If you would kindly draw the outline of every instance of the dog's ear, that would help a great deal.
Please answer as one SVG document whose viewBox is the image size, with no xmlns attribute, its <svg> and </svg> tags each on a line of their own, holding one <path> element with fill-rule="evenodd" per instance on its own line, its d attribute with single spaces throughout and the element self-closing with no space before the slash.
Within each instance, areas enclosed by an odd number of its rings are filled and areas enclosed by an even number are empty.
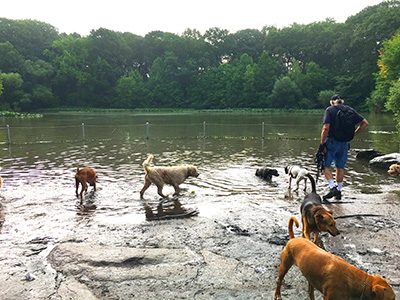
<svg viewBox="0 0 400 300">
<path fill-rule="evenodd" d="M 322 221 L 324 218 L 323 213 L 322 215 L 320 211 L 318 211 L 315 213 L 315 217 L 318 221 Z"/>
<path fill-rule="evenodd" d="M 289 174 L 288 173 L 289 166 L 286 166 L 284 170 L 285 170 L 285 174 Z"/>
<path fill-rule="evenodd" d="M 387 288 L 387 287 L 380 285 L 375 285 L 372 287 L 372 291 L 373 299 L 384 299 L 384 295 Z"/>
</svg>

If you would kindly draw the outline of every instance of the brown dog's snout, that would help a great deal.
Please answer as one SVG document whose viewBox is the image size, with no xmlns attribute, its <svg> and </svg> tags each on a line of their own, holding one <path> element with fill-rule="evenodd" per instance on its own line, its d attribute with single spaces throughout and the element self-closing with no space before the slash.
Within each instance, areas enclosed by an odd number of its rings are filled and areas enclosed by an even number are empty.
<svg viewBox="0 0 400 300">
<path fill-rule="evenodd" d="M 340 234 L 340 232 L 337 228 L 333 228 L 333 230 L 329 229 L 328 231 L 332 236 L 336 236 Z"/>
</svg>

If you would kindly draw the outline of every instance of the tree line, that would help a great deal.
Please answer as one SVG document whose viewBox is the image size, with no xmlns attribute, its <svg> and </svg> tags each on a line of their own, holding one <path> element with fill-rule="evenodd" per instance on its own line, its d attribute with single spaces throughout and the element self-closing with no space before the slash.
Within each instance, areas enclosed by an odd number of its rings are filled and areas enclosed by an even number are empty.
<svg viewBox="0 0 400 300">
<path fill-rule="evenodd" d="M 210 28 L 203 35 L 197 29 L 187 29 L 181 35 L 160 31 L 150 32 L 143 37 L 129 32 L 117 32 L 103 28 L 92 30 L 88 36 L 60 33 L 52 25 L 34 20 L 15 20 L 0 18 L 0 110 L 29 111 L 58 107 L 129 108 L 197 108 L 201 109 L 224 108 L 325 108 L 332 93 L 339 93 L 357 108 L 368 108 L 378 111 L 400 109 L 399 62 L 397 66 L 384 48 L 390 49 L 397 60 L 400 52 L 398 44 L 400 24 L 400 0 L 390 0 L 366 8 L 342 23 L 329 19 L 304 25 L 296 24 L 280 29 L 273 26 L 266 26 L 261 29 L 244 29 L 233 33 L 221 28 Z"/>
</svg>

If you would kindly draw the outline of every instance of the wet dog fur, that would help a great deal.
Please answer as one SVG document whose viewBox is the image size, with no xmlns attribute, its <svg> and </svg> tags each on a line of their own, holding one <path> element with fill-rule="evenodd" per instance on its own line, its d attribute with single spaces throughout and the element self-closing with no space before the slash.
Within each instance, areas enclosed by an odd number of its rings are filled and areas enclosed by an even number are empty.
<svg viewBox="0 0 400 300">
<path fill-rule="evenodd" d="M 387 172 L 390 176 L 395 176 L 399 174 L 400 174 L 400 163 L 398 163 L 394 164 L 390 165 L 390 166 Z"/>
<path fill-rule="evenodd" d="M 140 192 L 140 196 L 142 200 L 145 191 L 149 188 L 152 183 L 157 186 L 157 191 L 160 196 L 164 198 L 166 197 L 162 192 L 164 185 L 168 184 L 174 187 L 175 191 L 174 195 L 178 195 L 180 191 L 179 185 L 185 181 L 189 177 L 198 177 L 199 175 L 198 171 L 196 166 L 190 165 L 169 166 L 165 167 L 152 167 L 151 163 L 154 157 L 152 154 L 149 154 L 147 158 L 143 163 L 143 167 L 145 172 L 144 185 Z"/>
<path fill-rule="evenodd" d="M 286 274 L 293 265 L 296 265 L 309 283 L 309 299 L 314 300 L 314 288 L 320 291 L 323 295 L 324 300 L 374 299 L 385 300 L 395 300 L 395 294 L 393 289 L 385 279 L 378 275 L 371 275 L 361 270 L 347 262 L 341 258 L 322 249 L 307 239 L 301 237 L 295 238 L 291 229 L 293 220 L 289 218 L 289 233 L 290 239 L 281 253 L 277 282 L 274 300 L 281 300 L 281 288 L 283 280 Z"/>
<path fill-rule="evenodd" d="M 96 170 L 93 168 L 89 167 L 85 167 L 79 168 L 78 166 L 75 176 L 76 194 L 78 197 L 78 192 L 79 184 L 81 184 L 82 188 L 79 194 L 81 201 L 83 197 L 83 192 L 86 192 L 88 188 L 88 184 L 94 188 L 94 191 L 96 191 L 96 183 L 97 177 Z"/>
<path fill-rule="evenodd" d="M 309 173 L 309 171 L 296 165 L 285 166 L 285 173 L 289 175 L 289 182 L 288 189 L 292 188 L 291 187 L 291 183 L 292 179 L 296 179 L 296 189 L 293 191 L 297 191 L 299 189 L 299 185 L 302 180 L 304 181 L 304 191 L 306 191 L 307 187 L 307 180 Z"/>
<path fill-rule="evenodd" d="M 266 167 L 262 167 L 257 169 L 255 174 L 256 176 L 264 179 L 268 181 L 270 181 L 272 180 L 272 176 L 279 176 L 278 170 Z"/>
<path fill-rule="evenodd" d="M 328 232 L 331 236 L 336 236 L 340 233 L 336 226 L 336 222 L 331 211 L 324 208 L 322 205 L 321 197 L 316 193 L 316 186 L 314 178 L 310 174 L 306 175 L 309 179 L 311 183 L 312 189 L 311 193 L 307 194 L 304 199 L 300 207 L 301 218 L 302 222 L 302 237 L 311 240 L 311 234 L 313 234 L 313 242 L 317 243 L 320 232 Z M 296 219 L 294 216 L 290 217 Z"/>
</svg>

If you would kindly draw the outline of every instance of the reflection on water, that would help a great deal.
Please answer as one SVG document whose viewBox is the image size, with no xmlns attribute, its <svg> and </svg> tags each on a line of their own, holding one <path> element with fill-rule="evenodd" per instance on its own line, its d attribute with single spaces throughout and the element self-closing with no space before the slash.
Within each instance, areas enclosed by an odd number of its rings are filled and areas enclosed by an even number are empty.
<svg viewBox="0 0 400 300">
<path fill-rule="evenodd" d="M 173 199 L 172 201 L 166 200 L 164 201 L 160 201 L 154 210 L 148 203 L 144 203 L 145 215 L 147 221 L 160 220 L 172 219 L 181 218 L 187 218 L 197 216 L 200 212 L 196 209 L 187 209 L 182 206 L 181 202 L 177 199 Z"/>
<path fill-rule="evenodd" d="M 172 213 L 198 211 L 202 217 L 212 217 L 221 209 L 229 210 L 229 205 L 242 205 L 250 203 L 262 203 L 273 206 L 275 201 L 298 201 L 304 194 L 289 194 L 284 167 L 291 164 L 299 164 L 315 174 L 317 168 L 313 159 L 319 143 L 321 115 L 284 114 L 241 114 L 130 115 L 50 115 L 41 120 L 10 120 L 13 138 L 17 142 L 11 146 L 3 145 L 1 152 L 1 174 L 6 184 L 0 192 L 3 215 L 6 211 L 2 235 L 5 240 L 13 227 L 18 227 L 18 235 L 21 241 L 42 234 L 42 230 L 56 239 L 68 235 L 78 227 L 92 224 L 103 226 L 145 222 L 149 219 L 168 215 L 165 209 L 172 209 Z M 371 169 L 366 162 L 355 160 L 355 148 L 373 148 L 385 153 L 399 151 L 398 139 L 390 118 L 370 117 L 371 132 L 363 134 L 353 142 L 347 171 L 345 177 L 347 193 L 375 193 L 383 191 L 397 179 L 390 177 L 383 171 Z M 150 187 L 146 194 L 147 204 L 140 200 L 139 192 L 143 185 L 144 174 L 142 163 L 150 152 L 155 155 L 154 164 L 159 165 L 193 164 L 198 166 L 200 174 L 199 178 L 189 178 L 181 187 L 185 189 L 177 201 L 167 207 L 166 203 L 159 204 L 156 188 Z M 75 195 L 74 177 L 77 166 L 94 166 L 98 175 L 98 189 L 95 194 L 87 193 L 81 206 Z M 276 169 L 281 176 L 273 178 L 271 183 L 255 176 L 256 168 L 267 167 Z M 146 119 L 152 124 L 148 141 L 143 135 Z M 85 133 L 86 141 L 81 140 L 81 129 L 71 125 L 86 123 Z M 33 141 L 37 139 L 58 141 L 49 143 L 17 143 L 19 141 Z M 327 186 L 323 179 L 318 182 L 318 191 L 323 192 Z M 163 192 L 171 196 L 175 190 L 167 185 Z M 205 138 L 196 138 L 203 135 L 203 120 L 207 121 Z M 265 139 L 261 138 L 261 122 L 265 124 Z"/>
</svg>

